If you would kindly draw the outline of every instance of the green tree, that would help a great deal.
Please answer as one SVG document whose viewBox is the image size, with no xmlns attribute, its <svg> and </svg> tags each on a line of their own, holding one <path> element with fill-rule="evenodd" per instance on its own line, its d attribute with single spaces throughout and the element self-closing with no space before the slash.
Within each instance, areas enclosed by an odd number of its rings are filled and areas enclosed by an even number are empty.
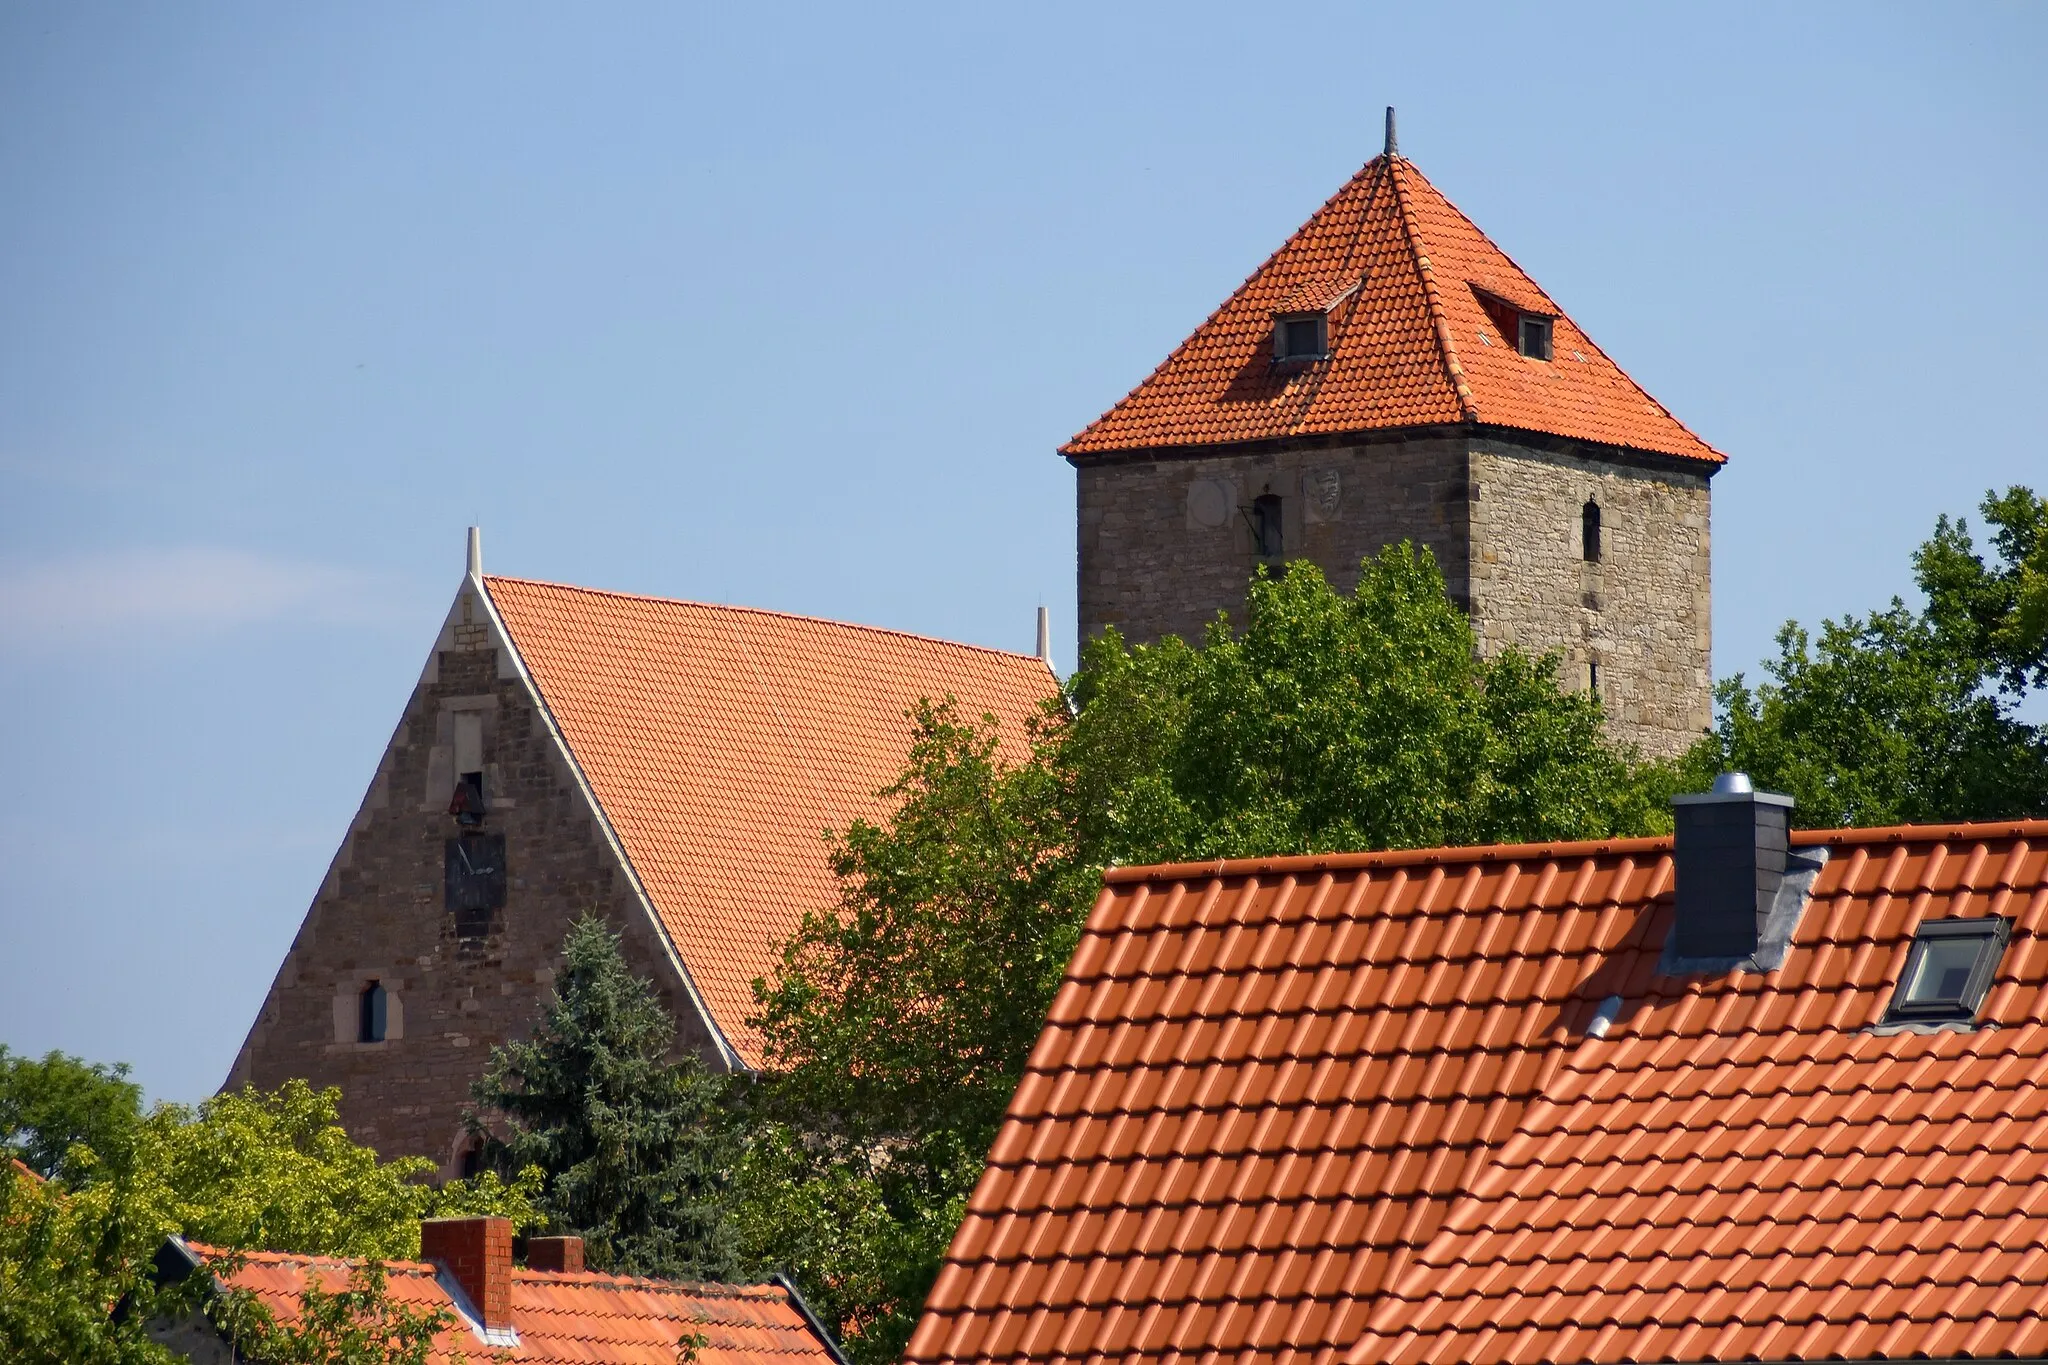
<svg viewBox="0 0 2048 1365">
<path fill-rule="evenodd" d="M 728 1278 L 735 1266 L 725 1213 L 735 1149 L 732 1128 L 724 1110 L 725 1086 L 694 1059 L 671 1060 L 674 1021 L 646 981 L 633 975 L 604 923 L 592 915 L 571 928 L 546 1016 L 532 1038 L 495 1048 L 484 1075 L 473 1087 L 472 1128 L 485 1138 L 485 1161 L 501 1169 L 538 1168 L 546 1177 L 538 1208 L 556 1230 L 582 1236 L 592 1265 L 638 1274 L 709 1279 Z"/>
<path fill-rule="evenodd" d="M 1596 700 L 1558 687 L 1556 660 L 1511 652 L 1483 661 L 1428 552 L 1401 545 L 1364 564 L 1356 593 L 1340 595 L 1308 564 L 1251 583 L 1242 634 L 1219 619 L 1199 648 L 1174 639 L 1130 648 L 1112 633 L 1090 643 L 1068 693 L 1076 708 L 1051 707 L 1027 737 L 1028 755 L 1007 764 L 994 719 L 964 720 L 948 705 L 920 707 L 907 769 L 888 791 L 889 821 L 851 825 L 833 847 L 843 895 L 835 911 L 807 916 L 772 982 L 756 986 L 767 1071 L 753 1093 L 739 1227 L 749 1258 L 789 1269 L 861 1365 L 882 1365 L 899 1354 L 950 1239 L 1108 863 L 1644 833 L 1662 826 L 1675 774 L 1606 743 Z"/>
<path fill-rule="evenodd" d="M 421 1218 L 496 1212 L 524 1227 L 533 1223 L 541 1173 L 534 1170 L 508 1182 L 493 1173 L 435 1188 L 435 1163 L 419 1156 L 382 1161 L 374 1149 L 354 1143 L 339 1122 L 339 1089 L 316 1090 L 296 1078 L 269 1093 L 250 1087 L 212 1097 L 194 1110 L 161 1105 L 142 1123 L 134 1146 L 137 1193 L 160 1213 L 171 1229 L 199 1241 L 226 1248 L 396 1259 L 417 1257 Z"/>
<path fill-rule="evenodd" d="M 92 1148 L 75 1141 L 60 1158 L 61 1179 L 46 1182 L 0 1166 L 0 1361 L 142 1362 L 169 1359 L 142 1334 L 142 1324 L 159 1313 L 174 1316 L 193 1305 L 151 1281 L 151 1261 L 173 1232 L 220 1247 L 348 1256 L 413 1257 L 419 1253 L 419 1219 L 443 1214 L 491 1212 L 531 1225 L 539 1171 L 508 1183 L 493 1175 L 436 1188 L 426 1182 L 434 1163 L 416 1157 L 382 1162 L 374 1151 L 351 1142 L 337 1120 L 338 1093 L 293 1081 L 271 1093 L 250 1088 L 214 1097 L 197 1109 L 161 1104 L 123 1133 L 124 1159 L 104 1162 Z M 119 1079 L 123 1069 L 83 1067 L 83 1072 Z M 54 1133 L 66 1126 L 52 1122 L 39 1131 Z"/>
<path fill-rule="evenodd" d="M 165 1234 L 159 1216 L 136 1199 L 125 1175 L 107 1177 L 90 1198 L 68 1195 L 63 1187 L 0 1162 L 0 1359 L 15 1365 L 168 1365 L 173 1356 L 146 1336 L 146 1323 L 155 1315 L 177 1316 L 188 1307 L 187 1295 L 153 1284 L 149 1257 Z M 86 1152 L 80 1168 L 92 1165 Z"/>
<path fill-rule="evenodd" d="M 12 1156 L 43 1177 L 63 1175 L 66 1153 L 78 1143 L 92 1149 L 102 1161 L 124 1166 L 143 1112 L 140 1087 L 128 1079 L 128 1066 L 94 1064 L 52 1050 L 39 1060 L 12 1054 L 0 1044 L 0 1157 Z"/>
<path fill-rule="evenodd" d="M 1986 563 L 1972 542 L 1966 521 L 1943 516 L 1914 557 L 1915 577 L 1927 605 L 1916 611 L 1897 598 L 1877 612 L 1823 622 L 1816 637 L 1789 621 L 1777 635 L 1778 656 L 1764 664 L 1766 680 L 1753 685 L 1740 673 L 1718 684 L 1716 728 L 1684 760 L 1685 777 L 1697 785 L 1721 769 L 1741 769 L 1765 786 L 1794 795 L 1802 825 L 1878 825 L 2024 817 L 2048 813 L 2048 732 L 2021 719 L 2020 709 L 2047 684 L 2048 503 L 2017 487 L 1985 498 L 1981 509 L 1995 529 L 1996 562 Z"/>
</svg>

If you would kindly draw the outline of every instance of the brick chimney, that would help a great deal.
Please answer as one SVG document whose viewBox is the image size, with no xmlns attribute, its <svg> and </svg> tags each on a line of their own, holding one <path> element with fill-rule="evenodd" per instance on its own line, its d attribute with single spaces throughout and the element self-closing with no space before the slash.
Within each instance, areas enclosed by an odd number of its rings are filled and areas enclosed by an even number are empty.
<svg viewBox="0 0 2048 1365">
<path fill-rule="evenodd" d="M 582 1272 L 585 1268 L 583 1239 L 577 1236 L 551 1236 L 547 1237 L 529 1237 L 526 1243 L 527 1265 L 530 1270 L 552 1272 Z"/>
<path fill-rule="evenodd" d="M 512 1327 L 510 1300 L 513 1228 L 510 1220 L 499 1216 L 424 1220 L 421 1224 L 421 1258 L 435 1263 L 459 1284 L 486 1329 Z"/>
</svg>

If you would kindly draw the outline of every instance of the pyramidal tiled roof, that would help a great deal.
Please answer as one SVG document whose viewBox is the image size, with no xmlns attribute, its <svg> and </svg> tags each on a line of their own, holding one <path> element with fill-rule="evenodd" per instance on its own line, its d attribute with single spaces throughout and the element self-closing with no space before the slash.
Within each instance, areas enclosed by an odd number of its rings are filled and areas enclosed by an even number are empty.
<svg viewBox="0 0 2048 1365">
<path fill-rule="evenodd" d="M 1075 460 L 1116 452 L 1471 422 L 1584 440 L 1717 464 L 1726 458 L 1699 439 L 1608 358 L 1540 287 L 1404 158 L 1375 157 L 1338 192 L 1135 390 L 1066 445 L 1061 453 Z M 1276 313 L 1328 311 L 1328 357 L 1314 363 L 1275 365 L 1271 338 Z M 1511 320 L 1517 311 L 1554 318 L 1552 360 L 1520 355 Z"/>
<path fill-rule="evenodd" d="M 1025 748 L 1025 721 L 1058 692 L 1056 679 L 1039 658 L 887 630 L 760 610 L 654 598 L 494 576 L 484 579 L 492 603 L 720 1031 L 747 1065 L 759 1064 L 758 1039 L 744 1022 L 754 1009 L 751 981 L 773 976 L 780 948 L 807 911 L 832 907 L 839 897 L 823 833 L 887 813 L 876 793 L 896 779 L 908 756 L 912 728 L 906 713 L 921 699 L 954 698 L 963 717 L 995 716 L 1013 757 Z"/>
<path fill-rule="evenodd" d="M 1672 920 L 1671 840 L 1407 852 L 1113 870 L 1091 916 L 905 1359 L 1045 1365 L 1503 1365 L 2048 1356 L 2048 820 L 2017 824 L 1794 833 L 1794 846 L 1828 848 L 1782 965 L 1770 973 L 1661 976 L 1658 958 Z M 1932 918 L 2008 917 L 2012 934 L 1973 1031 L 1879 1030 L 1918 925 Z M 1607 1031 L 1589 1026 L 1610 996 L 1621 1003 Z"/>
</svg>

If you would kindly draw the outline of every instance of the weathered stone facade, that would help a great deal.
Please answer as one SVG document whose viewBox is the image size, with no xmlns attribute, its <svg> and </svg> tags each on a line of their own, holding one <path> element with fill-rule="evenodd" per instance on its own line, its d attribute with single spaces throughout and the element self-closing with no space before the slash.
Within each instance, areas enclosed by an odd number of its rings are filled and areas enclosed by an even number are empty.
<svg viewBox="0 0 2048 1365">
<path fill-rule="evenodd" d="M 460 1116 L 492 1046 L 529 1033 L 551 988 L 565 930 L 578 915 L 595 910 L 620 933 L 633 970 L 653 980 L 679 1024 L 678 1046 L 721 1060 L 676 961 L 637 893 L 623 859 L 471 580 L 461 593 L 363 802 L 236 1061 L 229 1083 L 274 1087 L 292 1076 L 342 1088 L 344 1123 L 353 1137 L 386 1155 L 423 1154 L 452 1169 L 460 1157 Z M 463 934 L 444 902 L 444 849 L 459 827 L 447 811 L 458 777 L 458 745 L 480 741 L 488 810 L 484 830 L 505 836 L 507 898 L 480 933 Z M 361 994 L 374 981 L 387 992 L 385 1041 L 358 1042 Z"/>
<path fill-rule="evenodd" d="M 1144 452 L 1133 458 L 1078 458 L 1079 604 L 1084 635 L 1112 625 L 1134 642 L 1175 634 L 1194 640 L 1218 612 L 1237 612 L 1260 555 L 1256 499 L 1278 498 L 1281 558 L 1314 561 L 1343 592 L 1355 587 L 1360 560 L 1406 538 L 1435 553 L 1452 599 L 1468 609 L 1483 653 L 1514 645 L 1532 652 L 1561 651 L 1566 685 L 1599 687 L 1613 735 L 1657 756 L 1679 753 L 1710 722 L 1709 483 L 1705 472 L 1682 462 L 1532 436 L 1455 430 L 1271 442 L 1225 450 Z M 1600 557 L 1589 562 L 1582 543 L 1582 515 L 1589 500 L 1601 510 Z"/>
</svg>

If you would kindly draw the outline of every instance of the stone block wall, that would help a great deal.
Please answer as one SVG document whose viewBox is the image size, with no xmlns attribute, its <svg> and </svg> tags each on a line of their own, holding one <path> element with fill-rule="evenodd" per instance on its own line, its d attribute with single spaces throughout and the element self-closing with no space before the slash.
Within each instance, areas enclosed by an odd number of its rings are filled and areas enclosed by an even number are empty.
<svg viewBox="0 0 2048 1365">
<path fill-rule="evenodd" d="M 1474 441 L 1470 453 L 1472 508 L 1471 616 L 1484 654 L 1513 645 L 1530 652 L 1563 651 L 1563 683 L 1572 687 L 1598 685 L 1611 734 L 1654 756 L 1674 757 L 1711 724 L 1710 498 L 1707 477 L 1684 472 L 1648 469 L 1501 441 Z M 1583 559 L 1580 516 L 1589 499 L 1601 510 L 1601 558 L 1596 564 Z"/>
<path fill-rule="evenodd" d="M 1406 537 L 1434 551 L 1454 600 L 1464 600 L 1467 558 L 1465 445 L 1450 439 L 1391 444 L 1365 444 L 1083 465 L 1078 474 L 1079 612 L 1084 638 L 1113 624 L 1131 642 L 1151 641 L 1171 633 L 1196 642 L 1219 611 L 1237 614 L 1259 557 L 1252 527 L 1255 500 L 1264 494 L 1280 498 L 1283 559 L 1308 558 L 1346 594 L 1355 587 L 1361 560 Z"/>
<path fill-rule="evenodd" d="M 460 1115 L 493 1045 L 529 1034 L 551 989 L 566 929 L 584 911 L 597 911 L 620 933 L 632 968 L 653 981 L 678 1021 L 678 1045 L 716 1062 L 716 1050 L 662 941 L 644 911 L 592 808 L 512 662 L 501 656 L 491 629 L 467 589 L 424 676 L 410 698 L 363 803 L 236 1060 L 229 1083 L 273 1087 L 292 1077 L 342 1088 L 343 1120 L 353 1137 L 386 1155 L 423 1154 L 452 1171 L 460 1156 Z M 459 828 L 447 812 L 456 779 L 457 716 L 481 717 L 488 832 L 506 836 L 507 900 L 480 936 L 460 937 L 444 899 L 444 844 Z M 357 1042 L 361 991 L 373 980 L 387 991 L 386 1041 Z"/>
<path fill-rule="evenodd" d="M 1175 634 L 1194 641 L 1220 610 L 1236 614 L 1260 556 L 1255 545 L 1255 500 L 1264 494 L 1280 498 L 1283 559 L 1309 558 L 1345 593 L 1354 589 L 1360 560 L 1405 537 L 1434 551 L 1451 598 L 1469 611 L 1484 654 L 1512 645 L 1534 652 L 1560 651 L 1564 686 L 1599 685 L 1613 736 L 1658 756 L 1675 755 L 1710 722 L 1709 488 L 1706 476 L 1572 446 L 1457 434 L 1257 448 L 1229 453 L 1092 462 L 1078 466 L 1078 590 L 1083 637 L 1113 625 L 1134 643 Z M 1602 559 L 1588 564 L 1581 553 L 1581 512 L 1589 497 L 1602 507 Z"/>
</svg>

